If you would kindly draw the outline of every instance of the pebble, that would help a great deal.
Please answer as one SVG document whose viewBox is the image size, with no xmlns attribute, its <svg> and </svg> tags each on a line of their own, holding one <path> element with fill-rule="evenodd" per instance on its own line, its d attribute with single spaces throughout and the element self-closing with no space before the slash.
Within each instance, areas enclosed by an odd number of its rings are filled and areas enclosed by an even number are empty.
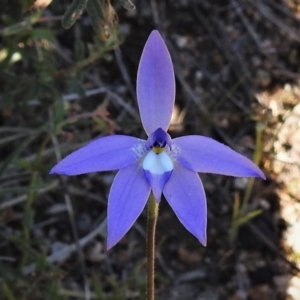
<svg viewBox="0 0 300 300">
<path fill-rule="evenodd" d="M 255 78 L 255 84 L 260 87 L 262 88 L 266 88 L 271 82 L 271 76 L 269 72 L 263 69 L 259 69 L 256 71 Z"/>
</svg>

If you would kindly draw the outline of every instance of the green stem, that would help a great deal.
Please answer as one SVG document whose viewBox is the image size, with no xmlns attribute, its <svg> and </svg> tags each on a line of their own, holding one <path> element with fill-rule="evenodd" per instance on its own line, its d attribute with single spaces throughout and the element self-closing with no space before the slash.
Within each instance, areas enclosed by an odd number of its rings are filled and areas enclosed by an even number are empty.
<svg viewBox="0 0 300 300">
<path fill-rule="evenodd" d="M 259 122 L 256 125 L 256 134 L 255 151 L 253 156 L 253 160 L 255 164 L 259 165 L 260 164 L 263 152 L 263 131 L 265 128 L 264 124 L 263 124 Z M 248 203 L 249 202 L 253 187 L 255 179 L 256 178 L 250 178 L 246 187 L 245 195 L 244 196 L 243 203 L 241 208 L 241 212 L 243 216 L 245 215 Z"/>
<path fill-rule="evenodd" d="M 157 204 L 154 198 L 151 194 L 148 201 L 148 205 L 147 228 L 147 300 L 154 300 L 155 291 L 154 280 L 155 258 L 155 232 L 158 214 L 158 202 Z"/>
</svg>

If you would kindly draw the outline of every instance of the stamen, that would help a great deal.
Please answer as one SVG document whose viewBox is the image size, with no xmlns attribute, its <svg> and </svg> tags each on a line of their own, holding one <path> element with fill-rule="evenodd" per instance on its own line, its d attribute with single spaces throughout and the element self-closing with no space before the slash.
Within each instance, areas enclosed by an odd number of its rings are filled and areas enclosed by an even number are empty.
<svg viewBox="0 0 300 300">
<path fill-rule="evenodd" d="M 147 141 L 147 142 L 148 149 L 154 149 L 152 150 L 156 153 L 162 153 L 164 148 L 165 149 L 167 148 L 166 146 L 170 144 L 171 140 L 170 137 L 163 129 L 159 128 L 153 132 L 149 137 Z"/>
<path fill-rule="evenodd" d="M 159 154 L 163 152 L 164 150 L 164 148 L 158 147 L 153 147 L 152 150 L 157 154 Z"/>
</svg>

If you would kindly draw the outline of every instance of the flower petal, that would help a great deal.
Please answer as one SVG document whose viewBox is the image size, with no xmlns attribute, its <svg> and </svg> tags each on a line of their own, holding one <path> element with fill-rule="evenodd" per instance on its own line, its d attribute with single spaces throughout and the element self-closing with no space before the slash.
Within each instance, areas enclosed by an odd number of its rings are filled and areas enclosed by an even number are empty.
<svg viewBox="0 0 300 300">
<path fill-rule="evenodd" d="M 166 199 L 174 211 L 180 221 L 185 227 L 189 231 L 206 247 L 206 234 L 207 212 L 205 192 L 201 181 L 198 174 L 179 165 L 177 165 L 174 169 L 170 178 L 165 185 L 163 192 Z"/>
<path fill-rule="evenodd" d="M 172 140 L 175 146 L 175 150 L 177 157 L 177 161 L 183 166 L 193 171 L 207 173 L 213 173 L 233 176 L 258 177 L 265 179 L 265 176 L 259 168 L 250 160 L 244 156 L 236 152 L 227 146 L 207 137 L 201 136 L 185 136 Z M 177 145 L 178 149 L 176 149 Z"/>
<path fill-rule="evenodd" d="M 165 184 L 168 180 L 172 172 L 173 168 L 173 163 L 171 159 L 168 154 L 164 151 L 160 153 L 156 153 L 151 149 L 144 158 L 142 166 L 146 177 L 151 186 L 154 196 L 157 202 L 160 202 L 162 192 Z"/>
<path fill-rule="evenodd" d="M 165 148 L 167 145 L 167 148 L 169 148 L 171 144 L 171 139 L 170 135 L 161 128 L 157 128 L 152 134 L 150 134 L 147 140 L 146 146 L 148 149 L 153 148 L 151 149 L 158 148 Z"/>
<path fill-rule="evenodd" d="M 54 173 L 68 175 L 76 175 L 93 172 L 102 171 L 114 170 L 126 167 L 135 162 L 138 158 L 142 156 L 146 142 L 140 139 L 128 136 L 117 135 L 113 135 L 94 140 L 87 145 L 72 153 L 66 157 L 53 167 L 49 174 Z"/>
<path fill-rule="evenodd" d="M 113 182 L 110 192 L 108 202 L 108 211 L 107 224 L 108 228 L 107 249 L 112 248 L 127 232 L 132 226 L 138 217 L 142 213 L 150 194 L 150 186 L 144 174 L 142 169 L 138 163 L 136 163 L 128 167 L 120 170 L 117 174 Z"/>
<path fill-rule="evenodd" d="M 147 134 L 150 135 L 155 130 L 160 127 L 166 131 L 169 125 L 174 104 L 175 98 L 175 80 L 173 67 L 170 55 L 164 42 L 158 31 L 154 30 L 150 35 L 145 45 L 139 65 L 137 77 L 137 94 L 138 102 L 142 123 Z"/>
</svg>

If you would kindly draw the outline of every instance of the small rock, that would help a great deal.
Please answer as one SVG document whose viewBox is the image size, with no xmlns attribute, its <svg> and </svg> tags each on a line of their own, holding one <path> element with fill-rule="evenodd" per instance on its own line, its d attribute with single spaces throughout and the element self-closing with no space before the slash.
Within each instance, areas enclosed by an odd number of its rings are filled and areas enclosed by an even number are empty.
<svg viewBox="0 0 300 300">
<path fill-rule="evenodd" d="M 49 208 L 46 212 L 47 214 L 51 215 L 58 214 L 64 212 L 68 211 L 67 210 L 67 207 L 65 203 L 59 203 L 55 204 Z"/>
<path fill-rule="evenodd" d="M 234 178 L 234 185 L 235 189 L 244 190 L 246 187 L 248 180 L 249 179 L 241 177 L 239 178 Z"/>
<path fill-rule="evenodd" d="M 256 71 L 255 78 L 255 84 L 260 87 L 262 88 L 266 88 L 271 82 L 271 77 L 270 73 L 263 69 L 259 69 Z"/>
<path fill-rule="evenodd" d="M 92 224 L 92 221 L 90 215 L 86 213 L 81 213 L 76 217 L 76 221 L 77 225 L 79 231 L 83 232 L 87 232 L 90 228 Z"/>
<path fill-rule="evenodd" d="M 285 293 L 289 285 L 289 283 L 291 279 L 291 277 L 287 275 L 276 275 L 278 276 L 274 276 L 273 280 L 275 285 L 278 292 Z"/>
<path fill-rule="evenodd" d="M 179 48 L 182 49 L 186 47 L 188 43 L 188 38 L 185 36 L 176 36 L 176 43 Z"/>
<path fill-rule="evenodd" d="M 256 68 L 261 66 L 262 65 L 262 61 L 260 57 L 256 56 L 254 56 L 251 58 L 251 62 L 253 66 L 254 67 Z"/>
<path fill-rule="evenodd" d="M 185 248 L 181 247 L 179 247 L 177 252 L 180 260 L 185 263 L 190 264 L 199 263 L 202 259 L 202 255 L 200 252 L 196 251 L 191 251 Z"/>
<path fill-rule="evenodd" d="M 265 300 L 274 299 L 273 291 L 272 290 L 270 286 L 271 285 L 264 284 L 262 285 L 258 285 L 251 287 L 248 291 L 248 296 L 253 300 Z"/>
<path fill-rule="evenodd" d="M 296 300 L 300 299 L 300 278 L 295 276 L 290 280 L 289 285 L 287 291 L 288 295 L 290 296 L 292 300 Z M 286 278 L 288 278 L 287 275 Z"/>
<path fill-rule="evenodd" d="M 68 246 L 68 245 L 58 241 L 56 242 L 54 242 L 51 246 L 51 254 L 55 253 L 61 250 L 67 246 Z"/>
<path fill-rule="evenodd" d="M 92 246 L 90 247 L 86 254 L 86 259 L 92 262 L 98 262 L 102 261 L 104 257 L 103 244 L 101 242 L 97 242 Z"/>
<path fill-rule="evenodd" d="M 202 71 L 198 70 L 195 72 L 195 79 L 196 83 L 197 83 L 201 82 L 204 77 L 204 75 Z"/>
</svg>

